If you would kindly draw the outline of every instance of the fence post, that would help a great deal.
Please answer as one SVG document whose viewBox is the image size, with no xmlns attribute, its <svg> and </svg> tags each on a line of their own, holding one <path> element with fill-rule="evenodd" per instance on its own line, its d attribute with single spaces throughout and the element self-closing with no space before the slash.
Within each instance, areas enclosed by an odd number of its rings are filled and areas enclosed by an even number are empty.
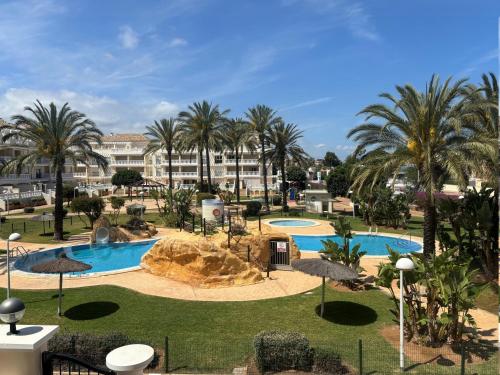
<svg viewBox="0 0 500 375">
<path fill-rule="evenodd" d="M 14 231 L 14 223 L 11 223 L 11 229 L 12 227 L 11 232 L 12 234 Z"/>
<path fill-rule="evenodd" d="M 363 375 L 363 362 L 362 339 L 359 339 L 358 344 L 358 349 L 359 367 L 359 375 Z"/>
<path fill-rule="evenodd" d="M 225 216 L 223 212 L 222 214 L 222 231 L 224 231 L 224 220 Z"/>
<path fill-rule="evenodd" d="M 271 277 L 270 276 L 270 264 L 271 262 L 269 258 L 267 266 L 267 278 Z"/>
<path fill-rule="evenodd" d="M 23 225 L 24 233 L 26 233 L 26 223 L 24 220 Z"/>
<path fill-rule="evenodd" d="M 205 237 L 206 235 L 206 218 L 203 218 L 203 233 Z"/>
<path fill-rule="evenodd" d="M 228 217 L 228 221 L 229 219 L 228 226 L 228 232 L 231 232 L 231 215 L 229 210 Z"/>
<path fill-rule="evenodd" d="M 168 373 L 169 369 L 169 341 L 168 336 L 165 336 L 164 345 L 164 369 L 165 373 Z"/>
<path fill-rule="evenodd" d="M 258 217 L 258 222 L 259 228 L 259 232 L 261 232 L 261 215 L 259 212 Z"/>
<path fill-rule="evenodd" d="M 247 248 L 247 261 L 250 262 L 250 250 L 251 252 L 250 248 L 250 245 L 248 245 Z"/>
<path fill-rule="evenodd" d="M 73 223 L 72 216 L 69 216 L 70 220 L 70 224 L 72 227 Z"/>
<path fill-rule="evenodd" d="M 231 233 L 229 229 L 227 233 L 228 235 L 228 250 L 230 250 L 230 247 Z"/>
<path fill-rule="evenodd" d="M 195 230 L 195 216 L 196 215 L 192 214 L 192 227 L 193 233 L 197 232 Z"/>
<path fill-rule="evenodd" d="M 463 342 L 461 345 L 461 368 L 460 373 L 461 375 L 465 375 L 465 345 Z"/>
</svg>

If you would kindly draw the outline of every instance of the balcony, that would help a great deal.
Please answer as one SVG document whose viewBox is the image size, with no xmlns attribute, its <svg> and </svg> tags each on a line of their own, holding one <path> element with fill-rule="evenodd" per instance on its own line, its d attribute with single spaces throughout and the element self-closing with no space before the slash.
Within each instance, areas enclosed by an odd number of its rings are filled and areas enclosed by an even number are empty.
<svg viewBox="0 0 500 375">
<path fill-rule="evenodd" d="M 257 159 L 240 159 L 238 163 L 240 164 L 238 165 L 257 165 L 259 164 L 259 160 Z M 235 165 L 236 163 L 235 159 L 226 159 L 225 164 L 228 165 Z"/>
<path fill-rule="evenodd" d="M 176 177 L 195 177 L 199 174 L 196 172 L 173 172 L 172 175 Z M 164 176 L 168 176 L 168 173 L 164 173 L 163 177 Z"/>
<path fill-rule="evenodd" d="M 116 160 L 111 162 L 111 165 L 144 165 L 144 160 Z"/>
<path fill-rule="evenodd" d="M 143 153 L 144 152 L 144 148 L 118 148 L 116 149 L 102 149 L 96 150 L 94 151 L 105 153 L 113 154 L 113 155 L 117 154 L 126 155 L 138 155 Z"/>
<path fill-rule="evenodd" d="M 73 175 L 75 177 L 87 177 L 87 176 L 86 172 L 74 172 Z"/>
<path fill-rule="evenodd" d="M 256 176 L 260 176 L 260 172 L 258 171 L 240 171 L 239 176 L 241 177 Z M 225 175 L 229 177 L 236 176 L 236 171 L 227 171 Z"/>
</svg>

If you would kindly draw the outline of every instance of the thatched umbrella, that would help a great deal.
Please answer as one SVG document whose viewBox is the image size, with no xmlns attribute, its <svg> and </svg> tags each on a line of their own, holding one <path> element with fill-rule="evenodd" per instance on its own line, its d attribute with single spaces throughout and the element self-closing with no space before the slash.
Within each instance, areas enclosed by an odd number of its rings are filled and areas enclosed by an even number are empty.
<svg viewBox="0 0 500 375">
<path fill-rule="evenodd" d="M 43 223 L 43 232 L 44 236 L 46 234 L 45 227 L 45 222 L 55 221 L 54 220 L 55 218 L 53 214 L 46 213 L 44 212 L 43 214 L 34 216 L 30 219 L 33 221 L 38 221 Z"/>
<path fill-rule="evenodd" d="M 358 275 L 356 271 L 340 263 L 321 258 L 315 258 L 313 259 L 301 259 L 292 261 L 292 267 L 295 269 L 310 275 L 322 277 L 322 285 L 321 306 L 320 315 L 323 316 L 324 310 L 325 284 L 325 278 L 327 277 L 336 281 L 347 280 L 353 280 L 358 278 Z"/>
<path fill-rule="evenodd" d="M 31 269 L 32 272 L 41 273 L 59 273 L 59 292 L 58 311 L 58 315 L 61 316 L 62 315 L 62 311 L 61 307 L 62 303 L 62 293 L 63 273 L 78 272 L 82 272 L 88 270 L 92 268 L 92 266 L 87 264 L 67 257 L 66 253 L 62 252 L 58 258 L 53 260 L 35 265 Z"/>
</svg>

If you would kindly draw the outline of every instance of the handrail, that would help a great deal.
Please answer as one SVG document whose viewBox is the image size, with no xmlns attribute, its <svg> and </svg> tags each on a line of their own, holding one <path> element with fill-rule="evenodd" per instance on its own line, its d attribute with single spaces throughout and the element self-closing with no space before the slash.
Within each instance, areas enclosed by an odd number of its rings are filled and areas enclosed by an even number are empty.
<svg viewBox="0 0 500 375">
<path fill-rule="evenodd" d="M 406 236 L 410 237 L 409 238 L 410 243 L 412 241 L 411 237 L 411 233 L 410 231 L 406 231 L 408 232 L 404 233 L 397 238 L 397 241 L 404 239 L 403 237 Z"/>
<path fill-rule="evenodd" d="M 19 256 L 20 253 L 23 258 L 29 254 L 27 250 L 21 245 L 19 245 L 17 246 L 12 248 L 11 251 L 12 257 L 15 250 Z"/>
<path fill-rule="evenodd" d="M 79 359 L 72 355 L 64 353 L 46 352 L 42 352 L 42 375 L 53 375 L 54 370 L 54 366 L 53 361 L 55 360 L 66 361 L 70 366 L 74 365 L 78 366 L 78 372 L 82 366 L 87 370 L 95 372 L 100 375 L 115 375 L 117 374 L 113 371 L 99 367 L 100 366 L 93 365 L 83 360 Z"/>
</svg>

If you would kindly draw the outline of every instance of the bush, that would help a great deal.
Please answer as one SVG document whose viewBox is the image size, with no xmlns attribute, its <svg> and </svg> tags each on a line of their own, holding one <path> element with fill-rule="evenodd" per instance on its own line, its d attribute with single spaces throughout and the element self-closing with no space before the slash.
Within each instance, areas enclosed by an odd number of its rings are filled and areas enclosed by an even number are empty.
<svg viewBox="0 0 500 375">
<path fill-rule="evenodd" d="M 286 213 L 290 211 L 289 207 L 290 206 L 286 205 L 284 207 L 283 205 L 283 209 L 282 207 L 284 213 Z"/>
<path fill-rule="evenodd" d="M 275 195 L 273 196 L 272 197 L 272 203 L 274 206 L 278 206 L 281 205 L 282 201 L 282 196 L 280 195 Z"/>
<path fill-rule="evenodd" d="M 261 373 L 269 371 L 284 371 L 292 369 L 300 371 L 309 371 L 312 369 L 314 352 L 310 347 L 308 339 L 302 334 L 296 332 L 274 331 L 263 331 L 255 336 L 254 341 L 254 346 L 257 366 Z"/>
<path fill-rule="evenodd" d="M 0 223 L 5 223 L 7 219 L 5 216 L 0 216 Z"/>
<path fill-rule="evenodd" d="M 126 208 L 127 215 L 134 216 L 140 216 L 144 215 L 145 211 L 146 211 L 146 207 L 142 205 L 131 205 Z"/>
<path fill-rule="evenodd" d="M 200 192 L 202 193 L 197 193 L 196 198 L 197 205 L 201 205 L 202 200 L 209 199 L 215 199 L 216 197 L 216 196 L 210 193 L 206 193 Z"/>
<path fill-rule="evenodd" d="M 246 232 L 245 228 L 242 224 L 236 223 L 235 223 L 231 225 L 231 233 L 232 235 L 241 236 L 246 234 Z"/>
<path fill-rule="evenodd" d="M 105 204 L 102 198 L 98 197 L 88 198 L 90 197 L 76 197 L 71 203 L 71 207 L 73 211 L 78 213 L 83 212 L 88 218 L 90 222 L 90 226 L 92 229 L 94 221 L 101 216 L 101 214 L 105 207 Z"/>
<path fill-rule="evenodd" d="M 135 170 L 119 170 L 112 176 L 111 183 L 116 186 L 126 186 L 128 187 L 138 182 L 143 181 L 143 178 L 139 172 Z"/>
<path fill-rule="evenodd" d="M 63 209 L 63 218 L 64 218 L 66 217 L 68 213 L 68 209 L 64 208 Z M 52 214 L 55 215 L 55 210 L 52 210 Z"/>
<path fill-rule="evenodd" d="M 34 207 L 25 207 L 23 211 L 25 212 L 23 213 L 34 213 L 35 210 Z"/>
<path fill-rule="evenodd" d="M 342 365 L 340 356 L 336 353 L 328 350 L 322 349 L 314 349 L 314 358 L 313 373 L 317 374 L 336 375 L 345 374 L 349 374 L 349 371 L 346 367 Z"/>
<path fill-rule="evenodd" d="M 165 226 L 168 227 L 173 228 L 178 227 L 178 225 L 179 219 L 177 214 L 173 212 L 171 212 L 161 216 L 161 218 Z"/>
<path fill-rule="evenodd" d="M 105 366 L 105 359 L 107 354 L 114 349 L 125 345 L 141 343 L 152 346 L 151 343 L 133 340 L 124 334 L 118 333 L 111 333 L 103 335 L 99 335 L 88 333 L 83 334 L 77 333 L 58 333 L 48 343 L 48 350 L 52 352 L 66 353 L 93 364 L 100 366 Z M 154 359 L 148 367 L 155 368 L 159 362 L 159 354 L 155 349 Z"/>
<path fill-rule="evenodd" d="M 254 216 L 258 215 L 262 207 L 262 203 L 258 201 L 249 201 L 247 204 L 246 215 L 249 216 Z"/>
</svg>

